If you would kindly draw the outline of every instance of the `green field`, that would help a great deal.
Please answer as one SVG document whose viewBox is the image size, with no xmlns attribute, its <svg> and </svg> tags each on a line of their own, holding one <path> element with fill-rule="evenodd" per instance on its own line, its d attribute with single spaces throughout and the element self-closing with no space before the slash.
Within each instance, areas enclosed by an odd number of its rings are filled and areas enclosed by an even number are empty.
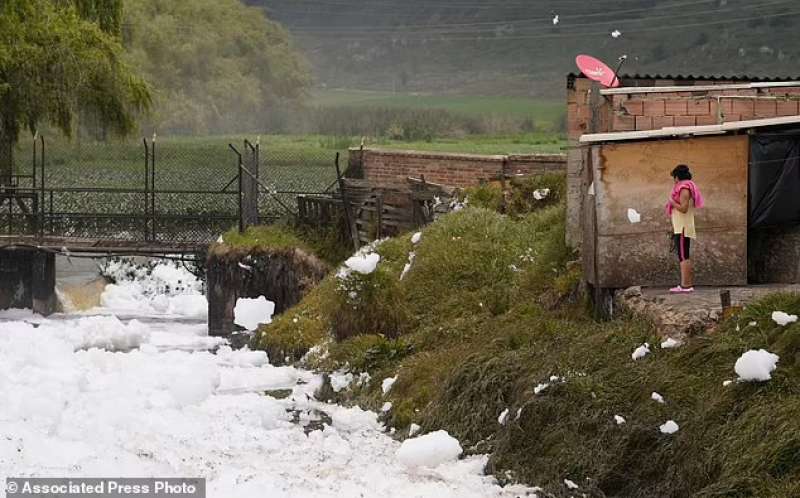
<svg viewBox="0 0 800 498">
<path fill-rule="evenodd" d="M 484 96 L 448 96 L 413 93 L 399 93 L 342 89 L 343 90 L 312 90 L 309 104 L 322 107 L 353 106 L 417 109 L 439 109 L 470 116 L 481 116 L 494 115 L 514 117 L 519 119 L 530 118 L 539 126 L 553 128 L 557 126 L 565 112 L 565 105 L 563 101 L 540 100 L 522 97 Z"/>
<path fill-rule="evenodd" d="M 143 233 L 147 224 L 147 212 L 155 212 L 160 217 L 156 225 L 161 235 L 196 240 L 213 239 L 220 232 L 229 229 L 236 219 L 238 206 L 238 160 L 229 143 L 244 153 L 244 137 L 260 145 L 260 161 L 258 170 L 261 187 L 258 201 L 261 215 L 267 218 L 282 217 L 294 211 L 298 193 L 322 193 L 335 186 L 336 178 L 335 158 L 339 152 L 341 171 L 348 165 L 348 148 L 360 146 L 362 138 L 315 135 L 253 135 L 248 136 L 158 137 L 155 144 L 155 172 L 153 176 L 152 141 L 148 140 L 149 158 L 145 167 L 145 148 L 141 140 L 109 141 L 67 140 L 63 138 L 45 138 L 46 154 L 43 188 L 41 162 L 36 174 L 36 194 L 48 214 L 46 229 L 52 235 L 94 236 L 98 233 L 105 233 L 121 238 Z M 429 142 L 413 142 L 382 139 L 364 139 L 367 147 L 487 154 L 559 153 L 564 143 L 557 133 L 533 133 L 518 136 L 470 136 L 459 139 L 436 139 Z M 16 160 L 17 174 L 31 175 L 32 143 L 24 138 L 17 148 Z M 20 188 L 30 188 L 33 184 L 32 178 L 20 179 Z M 17 212 L 17 223 L 30 223 L 30 218 Z"/>
<path fill-rule="evenodd" d="M 260 145 L 261 168 L 266 178 L 277 176 L 280 184 L 275 186 L 280 190 L 302 190 L 303 186 L 319 186 L 335 179 L 334 159 L 337 152 L 341 155 L 341 166 L 347 166 L 347 148 L 360 146 L 363 138 L 319 135 L 252 135 L 193 137 L 158 137 L 155 146 L 157 178 L 162 185 L 179 190 L 190 188 L 222 188 L 236 173 L 236 156 L 228 144 L 233 144 L 240 152 L 245 150 L 243 143 L 244 138 Z M 107 142 L 66 140 L 62 138 L 46 138 L 46 175 L 48 187 L 140 187 L 143 181 L 144 169 L 144 146 L 140 140 L 112 141 Z M 482 154 L 562 153 L 566 143 L 560 135 L 555 133 L 536 132 L 522 135 L 500 136 L 469 136 L 462 138 L 441 138 L 430 141 L 405 141 L 368 137 L 363 139 L 365 147 L 419 150 Z M 22 140 L 17 149 L 17 166 L 19 173 L 30 173 L 31 145 L 29 140 Z"/>
<path fill-rule="evenodd" d="M 156 178 L 158 187 L 173 190 L 221 190 L 237 173 L 237 159 L 229 144 L 244 152 L 244 138 L 260 143 L 261 178 L 280 191 L 320 191 L 335 180 L 335 157 L 337 152 L 341 155 L 340 164 L 344 170 L 347 163 L 347 149 L 360 146 L 363 138 L 319 135 L 252 135 L 246 136 L 158 137 L 156 143 Z M 112 141 L 106 142 L 66 140 L 62 138 L 46 138 L 46 184 L 48 188 L 96 187 L 103 188 L 143 188 L 145 153 L 141 140 Z M 431 141 L 404 141 L 368 137 L 363 140 L 366 147 L 482 154 L 562 153 L 566 143 L 559 134 L 538 132 L 521 135 L 503 136 L 469 136 L 462 138 L 442 138 Z M 17 169 L 20 174 L 30 174 L 31 145 L 29 140 L 23 140 L 17 148 Z"/>
</svg>

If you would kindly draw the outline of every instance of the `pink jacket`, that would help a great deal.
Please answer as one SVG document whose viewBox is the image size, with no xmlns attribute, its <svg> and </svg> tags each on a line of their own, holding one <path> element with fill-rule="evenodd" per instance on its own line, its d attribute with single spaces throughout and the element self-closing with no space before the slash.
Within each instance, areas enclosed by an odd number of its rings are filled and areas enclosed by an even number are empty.
<svg viewBox="0 0 800 498">
<path fill-rule="evenodd" d="M 680 191 L 685 188 L 689 190 L 691 196 L 694 201 L 694 208 L 704 208 L 704 199 L 697 185 L 692 180 L 683 180 L 675 183 L 670 197 L 676 202 L 680 202 Z M 672 204 L 668 202 L 666 206 L 666 210 L 667 216 L 671 216 L 673 208 Z"/>
</svg>

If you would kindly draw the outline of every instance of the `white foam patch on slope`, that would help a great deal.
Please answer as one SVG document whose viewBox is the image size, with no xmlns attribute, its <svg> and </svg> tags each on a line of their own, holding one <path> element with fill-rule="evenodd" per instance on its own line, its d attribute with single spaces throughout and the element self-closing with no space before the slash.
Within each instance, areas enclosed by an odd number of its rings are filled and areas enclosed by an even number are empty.
<svg viewBox="0 0 800 498">
<path fill-rule="evenodd" d="M 757 350 L 751 350 L 744 353 L 736 362 L 734 368 L 740 379 L 744 381 L 767 381 L 771 379 L 771 374 L 777 367 L 779 356 L 762 349 Z"/>
</svg>

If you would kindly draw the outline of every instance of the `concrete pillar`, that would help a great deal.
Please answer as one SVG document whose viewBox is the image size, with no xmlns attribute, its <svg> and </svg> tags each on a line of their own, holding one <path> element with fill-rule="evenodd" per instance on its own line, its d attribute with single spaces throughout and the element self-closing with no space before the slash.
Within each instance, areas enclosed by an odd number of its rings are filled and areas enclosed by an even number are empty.
<svg viewBox="0 0 800 498">
<path fill-rule="evenodd" d="M 55 254 L 33 249 L 7 249 L 0 251 L 0 309 L 19 308 L 27 308 L 46 316 L 56 312 L 58 303 L 55 288 Z"/>
<path fill-rule="evenodd" d="M 50 315 L 57 311 L 58 302 L 55 290 L 55 254 L 42 251 L 35 251 L 32 256 L 31 295 L 32 299 L 31 308 L 34 312 L 44 316 Z"/>
<path fill-rule="evenodd" d="M 19 308 L 31 308 L 31 279 L 32 269 L 30 251 L 24 250 L 6 249 L 0 251 L 0 309 Z"/>
<path fill-rule="evenodd" d="M 234 309 L 237 298 L 234 287 L 226 276 L 230 273 L 222 262 L 209 260 L 206 269 L 207 279 L 206 283 L 208 306 L 208 330 L 210 336 L 229 337 L 232 333 L 235 327 L 233 323 L 234 319 Z"/>
</svg>

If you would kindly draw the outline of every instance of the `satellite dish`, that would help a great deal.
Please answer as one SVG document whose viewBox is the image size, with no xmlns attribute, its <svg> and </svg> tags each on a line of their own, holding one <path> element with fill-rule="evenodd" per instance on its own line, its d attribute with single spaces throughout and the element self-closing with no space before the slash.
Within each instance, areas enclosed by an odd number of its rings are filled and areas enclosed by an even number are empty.
<svg viewBox="0 0 800 498">
<path fill-rule="evenodd" d="M 581 72 L 588 78 L 592 80 L 597 81 L 604 86 L 608 88 L 620 87 L 620 82 L 615 71 L 599 60 L 593 57 L 586 55 L 578 55 L 576 58 L 576 63 Z"/>
</svg>

